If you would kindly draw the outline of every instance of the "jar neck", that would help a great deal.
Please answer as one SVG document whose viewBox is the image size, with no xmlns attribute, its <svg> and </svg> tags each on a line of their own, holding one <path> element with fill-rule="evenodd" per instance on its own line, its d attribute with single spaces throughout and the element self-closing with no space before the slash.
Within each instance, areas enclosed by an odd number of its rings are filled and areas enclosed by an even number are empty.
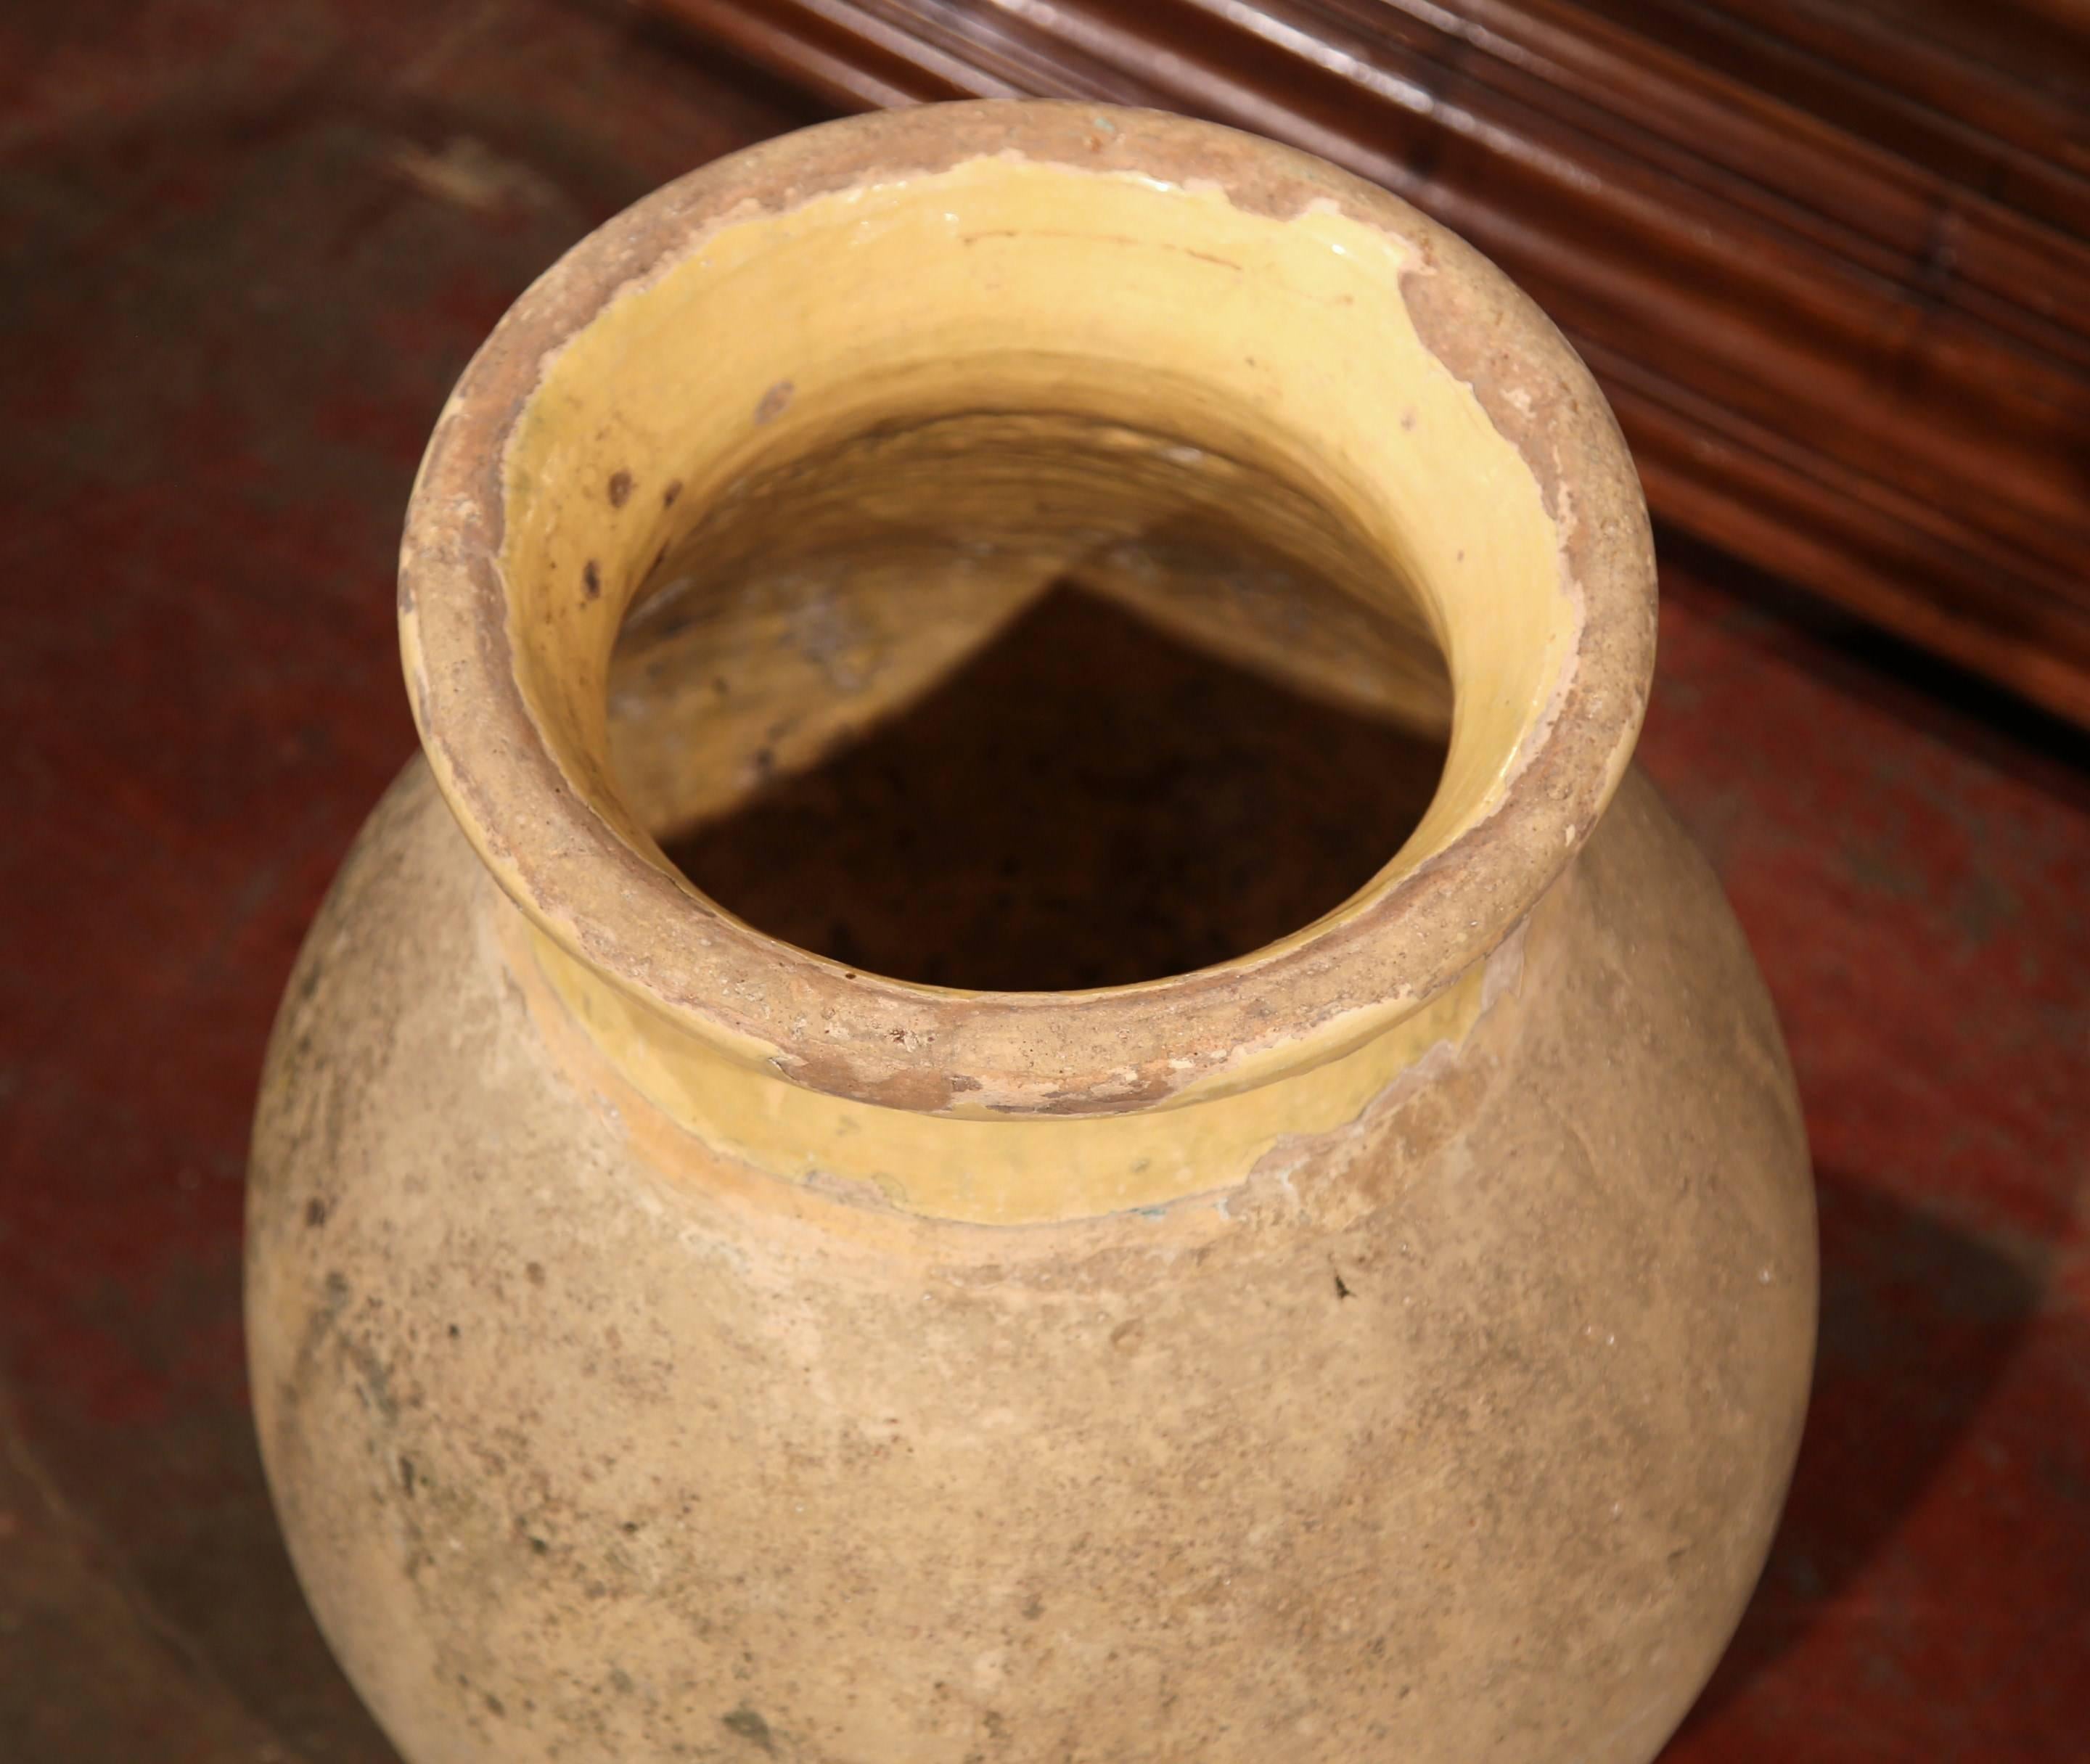
<svg viewBox="0 0 2090 1764">
<path fill-rule="evenodd" d="M 542 941 L 535 960 L 593 1044 L 693 1133 L 761 1161 L 820 1157 L 875 1188 L 891 1165 L 942 1170 L 905 1203 L 957 1216 L 1039 1219 L 1171 1197 L 1267 1155 L 1278 1127 L 1312 1131 L 1459 1033 L 1478 1007 L 1484 962 L 1574 858 L 1627 766 L 1652 664 L 1654 566 L 1637 481 L 1601 394 L 1555 332 L 1499 273 L 1395 198 L 1265 141 L 1151 113 L 1027 104 L 953 106 L 850 119 L 718 163 L 626 212 L 539 281 L 474 360 L 430 442 L 402 549 L 400 637 L 410 691 L 434 774 L 490 872 Z M 611 697 L 628 617 L 674 603 L 660 570 L 685 553 L 720 570 L 690 589 L 701 611 L 781 548 L 794 570 L 910 535 L 1008 566 L 974 596 L 952 593 L 960 637 L 1030 591 L 1017 568 L 1102 558 L 1124 596 L 1296 665 L 1302 647 L 1203 619 L 1192 597 L 1155 598 L 1155 532 L 1210 529 L 1215 509 L 1238 518 L 1270 555 L 1311 566 L 1416 642 L 1374 676 L 1391 715 L 1451 718 L 1443 782 L 1405 847 L 1345 904 L 1249 954 L 1150 983 L 1082 992 L 959 993 L 866 972 L 767 938 L 690 886 L 658 844 L 667 818 L 717 806 L 721 773 L 661 765 L 650 796 L 613 747 Z M 1212 1150 L 1152 1154 L 1076 1155 L 1076 1139 L 1172 1116 L 1224 1135 Z M 1004 1127 L 1037 1132 L 1029 1193 L 980 1195 L 971 1135 Z M 943 446 L 948 469 L 883 475 L 881 462 Z M 845 609 L 870 623 L 895 597 L 864 592 Z"/>
<path fill-rule="evenodd" d="M 1053 1117 L 923 1112 L 880 1106 L 807 1087 L 782 1077 L 755 1047 L 738 1051 L 656 1010 L 549 938 L 505 901 L 499 903 L 501 945 L 556 1058 L 576 1078 L 604 1071 L 700 1151 L 839 1198 L 917 1217 L 979 1226 L 1039 1226 L 1157 1209 L 1207 1196 L 1223 1211 L 1260 1178 L 1283 1186 L 1290 1166 L 1318 1138 L 1356 1126 L 1381 1099 L 1413 1088 L 1460 1050 L 1521 983 L 1530 919 L 1425 1004 L 1314 1065 L 1284 1065 L 1248 1083 L 1119 1113 Z"/>
</svg>

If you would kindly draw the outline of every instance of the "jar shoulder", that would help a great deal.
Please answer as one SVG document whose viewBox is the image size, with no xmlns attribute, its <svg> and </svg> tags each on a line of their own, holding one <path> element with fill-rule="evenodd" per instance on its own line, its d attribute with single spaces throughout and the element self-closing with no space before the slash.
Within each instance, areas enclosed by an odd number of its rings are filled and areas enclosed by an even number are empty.
<svg viewBox="0 0 2090 1764">
<path fill-rule="evenodd" d="M 1649 789 L 1630 780 L 1566 881 L 1534 918 L 1471 1030 L 1337 1130 L 1274 1146 L 1246 1181 L 1167 1207 L 1064 1227 L 946 1228 L 686 1154 L 554 1055 L 494 933 L 492 884 L 418 764 L 380 805 L 316 925 L 286 1000 L 257 1119 L 250 1205 L 248 1333 L 260 1445 L 295 1564 L 337 1654 L 409 1757 L 634 1758 L 714 1742 L 721 1713 L 754 1706 L 776 1732 L 829 1736 L 806 1757 L 910 1756 L 958 1764 L 985 1717 L 934 1696 L 953 1660 L 994 1657 L 1013 1758 L 1047 1758 L 1053 1721 L 1078 1717 L 1103 1756 L 1137 1758 L 1164 1727 L 1202 1758 L 1348 1758 L 1366 1732 L 1426 1762 L 1481 1755 L 1644 1759 L 1689 1704 L 1733 1628 L 1776 1521 L 1807 1396 L 1816 1272 L 1805 1149 L 1774 1019 L 1718 886 Z M 1260 1728 L 1278 1684 L 1311 1686 L 1322 1739 Z M 1201 1638 L 1191 1657 L 1156 1637 L 1157 1609 Z M 619 1676 L 661 1688 L 657 1705 L 604 1689 Z M 1083 1663 L 1095 1647 L 1129 1663 L 1108 1683 Z"/>
</svg>

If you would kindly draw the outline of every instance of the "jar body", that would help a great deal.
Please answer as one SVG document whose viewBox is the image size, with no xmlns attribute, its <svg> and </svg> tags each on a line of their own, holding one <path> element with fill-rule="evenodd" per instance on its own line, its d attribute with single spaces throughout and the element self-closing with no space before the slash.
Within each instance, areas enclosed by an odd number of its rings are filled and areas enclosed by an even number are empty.
<svg viewBox="0 0 2090 1764">
<path fill-rule="evenodd" d="M 941 1220 L 750 1167 L 663 1116 L 574 1030 L 512 930 L 516 919 L 416 762 L 373 818 L 308 941 L 273 1043 L 256 1127 L 249 1217 L 248 1327 L 262 1452 L 299 1575 L 338 1655 L 411 1762 L 749 1757 L 859 1764 L 1004 1760 L 1648 1759 L 1708 1676 L 1761 1566 L 1795 1450 L 1809 1377 L 1816 1290 L 1812 1191 L 1793 1086 L 1770 1004 L 1716 884 L 1643 781 L 1631 774 L 1580 854 L 1487 962 L 1471 1022 L 1413 1059 L 1349 1121 L 1280 1140 L 1250 1170 L 1163 1206 L 1007 1228 Z"/>
</svg>

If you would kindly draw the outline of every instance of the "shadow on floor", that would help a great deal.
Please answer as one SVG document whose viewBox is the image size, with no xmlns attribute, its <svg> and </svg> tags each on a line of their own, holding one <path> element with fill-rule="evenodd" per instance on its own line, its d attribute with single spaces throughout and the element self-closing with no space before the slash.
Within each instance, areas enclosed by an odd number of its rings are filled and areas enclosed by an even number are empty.
<svg viewBox="0 0 2090 1764">
<path fill-rule="evenodd" d="M 1967 1433 L 2037 1314 L 2042 1284 L 2037 1271 L 1989 1243 L 1869 1184 L 1834 1172 L 1817 1172 L 1822 1281 L 1820 1343 L 1810 1412 L 1787 1506 L 1767 1565 L 1731 1647 L 1682 1732 L 1704 1726 L 1793 1648 L 1892 1542 L 1901 1523 Z"/>
</svg>

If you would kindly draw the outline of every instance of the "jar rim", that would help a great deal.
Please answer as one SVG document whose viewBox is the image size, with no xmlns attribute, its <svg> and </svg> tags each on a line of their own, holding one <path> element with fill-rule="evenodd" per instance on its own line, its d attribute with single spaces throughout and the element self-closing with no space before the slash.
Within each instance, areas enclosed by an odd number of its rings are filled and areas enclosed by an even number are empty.
<svg viewBox="0 0 2090 1764">
<path fill-rule="evenodd" d="M 1652 675 L 1656 587 L 1652 544 L 1636 474 L 1610 407 L 1579 358 L 1537 307 L 1477 252 L 1393 195 L 1306 155 L 1235 130 L 1158 113 L 1049 101 L 986 101 L 874 114 L 822 125 L 729 156 L 660 189 L 583 239 L 515 303 L 465 371 L 432 435 L 410 505 L 401 558 L 399 623 L 405 669 L 424 750 L 454 814 L 504 890 L 542 933 L 630 997 L 678 1028 L 789 1081 L 839 1096 L 915 1111 L 974 1116 L 1108 1114 L 1179 1103 L 1333 1056 L 1426 1004 L 1507 936 L 1568 864 L 1604 811 L 1631 757 Z M 601 811 L 600 784 L 562 764 L 518 678 L 514 610 L 501 566 L 508 519 L 507 444 L 552 359 L 613 303 L 732 219 L 789 210 L 820 194 L 1007 157 L 1216 190 L 1236 208 L 1286 221 L 1323 204 L 1402 242 L 1413 259 L 1400 289 L 1419 338 L 1528 465 L 1558 534 L 1559 587 L 1576 620 L 1554 678 L 1488 812 L 1409 867 L 1385 871 L 1344 910 L 1267 948 L 1193 972 L 1083 992 L 966 992 L 870 974 L 769 937 L 723 910 L 636 844 Z"/>
</svg>

